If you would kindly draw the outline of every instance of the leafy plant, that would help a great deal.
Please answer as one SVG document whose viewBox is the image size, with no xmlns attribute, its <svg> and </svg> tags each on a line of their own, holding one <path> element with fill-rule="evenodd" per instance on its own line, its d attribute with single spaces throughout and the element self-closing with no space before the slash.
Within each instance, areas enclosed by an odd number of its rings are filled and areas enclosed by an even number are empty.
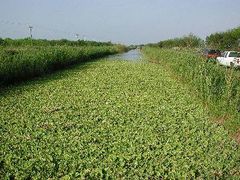
<svg viewBox="0 0 240 180">
<path fill-rule="evenodd" d="M 238 178 L 240 167 L 240 150 L 236 143 L 229 138 L 226 131 L 222 127 L 209 122 L 208 112 L 190 90 L 174 79 L 171 73 L 163 66 L 148 63 L 136 63 L 104 60 L 100 61 L 88 62 L 34 81 L 27 82 L 17 86 L 3 88 L 0 97 L 0 179 L 119 179 L 217 179 Z M 59 50 L 53 53 L 59 54 Z M 182 73 L 185 68 L 181 67 Z M 161 53 L 168 53 L 166 50 Z"/>
</svg>

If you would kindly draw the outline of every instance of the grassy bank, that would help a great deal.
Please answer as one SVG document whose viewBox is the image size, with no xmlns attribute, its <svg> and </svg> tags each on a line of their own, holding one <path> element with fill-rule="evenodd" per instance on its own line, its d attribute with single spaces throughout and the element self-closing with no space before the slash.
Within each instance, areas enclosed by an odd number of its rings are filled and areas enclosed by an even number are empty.
<svg viewBox="0 0 240 180">
<path fill-rule="evenodd" d="M 143 51 L 150 61 L 158 63 L 173 72 L 174 76 L 179 79 L 185 83 L 189 84 L 194 91 L 192 92 L 202 99 L 203 103 L 209 108 L 213 115 L 215 120 L 223 124 L 232 132 L 236 132 L 240 127 L 240 115 L 238 111 L 240 107 L 240 72 L 236 70 L 222 67 L 216 64 L 206 63 L 206 60 L 199 56 L 191 52 L 184 50 L 179 51 L 173 50 L 156 48 L 152 48 L 146 47 Z"/>
<path fill-rule="evenodd" d="M 207 111 L 195 96 L 191 95 L 190 90 L 172 78 L 170 73 L 161 66 L 153 64 L 112 61 L 87 62 L 68 70 L 61 71 L 43 78 L 13 87 L 8 87 L 0 94 L 0 125 L 1 129 L 0 140 L 0 179 L 61 179 L 109 179 L 195 179 L 222 179 L 238 177 L 240 166 L 239 162 L 240 154 L 238 145 L 228 137 L 226 132 L 222 127 L 210 122 Z"/>
<path fill-rule="evenodd" d="M 9 83 L 17 81 L 21 81 L 33 77 L 49 73 L 58 69 L 64 68 L 70 65 L 113 54 L 126 51 L 126 47 L 121 45 L 116 45 L 109 42 L 79 41 L 57 40 L 47 41 L 49 40 L 41 40 L 21 39 L 17 40 L 7 39 L 3 39 L 0 44 L 0 86 Z"/>
</svg>

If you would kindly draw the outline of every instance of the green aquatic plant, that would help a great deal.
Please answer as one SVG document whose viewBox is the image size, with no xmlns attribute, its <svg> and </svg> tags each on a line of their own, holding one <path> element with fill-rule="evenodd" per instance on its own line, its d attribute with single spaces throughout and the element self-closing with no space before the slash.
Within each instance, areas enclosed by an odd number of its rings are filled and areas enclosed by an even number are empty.
<svg viewBox="0 0 240 180">
<path fill-rule="evenodd" d="M 103 61 L 88 62 L 34 81 L 30 81 L 17 86 L 7 87 L 0 92 L 0 179 L 113 179 L 217 179 L 238 178 L 240 171 L 240 155 L 239 146 L 229 138 L 226 130 L 220 126 L 210 122 L 207 110 L 196 96 L 192 95 L 191 91 L 173 78 L 171 73 L 164 67 L 155 64 L 102 60 Z"/>
</svg>

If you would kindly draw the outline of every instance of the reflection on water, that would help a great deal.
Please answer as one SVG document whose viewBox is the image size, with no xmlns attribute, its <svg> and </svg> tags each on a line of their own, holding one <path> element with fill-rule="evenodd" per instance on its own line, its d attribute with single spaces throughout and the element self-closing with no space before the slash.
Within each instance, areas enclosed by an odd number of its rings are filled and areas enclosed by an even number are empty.
<svg viewBox="0 0 240 180">
<path fill-rule="evenodd" d="M 125 53 L 114 55 L 109 56 L 108 59 L 121 60 L 133 61 L 137 61 L 141 60 L 141 53 L 139 49 L 136 49 L 129 51 Z"/>
</svg>

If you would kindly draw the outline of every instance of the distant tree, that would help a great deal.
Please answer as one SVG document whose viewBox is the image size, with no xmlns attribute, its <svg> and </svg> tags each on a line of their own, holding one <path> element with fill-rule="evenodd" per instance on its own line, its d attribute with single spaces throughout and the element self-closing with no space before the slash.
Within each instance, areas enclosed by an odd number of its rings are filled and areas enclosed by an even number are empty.
<svg viewBox="0 0 240 180">
<path fill-rule="evenodd" d="M 4 41 L 1 37 L 0 39 L 0 45 L 3 45 L 4 43 Z"/>
<path fill-rule="evenodd" d="M 157 42 L 158 47 L 163 48 L 170 48 L 177 47 L 192 48 L 199 47 L 203 45 L 204 41 L 200 38 L 196 36 L 191 33 L 191 34 L 188 35 L 180 38 L 177 38 L 161 41 L 158 43 Z M 153 44 L 152 45 L 153 47 Z"/>
<path fill-rule="evenodd" d="M 28 38 L 22 39 L 9 39 L 11 38 L 1 39 L 0 37 L 0 45 L 9 46 L 16 46 L 14 47 L 21 46 L 64 46 L 62 45 L 71 46 L 111 46 L 114 44 L 110 42 L 104 42 L 88 41 L 80 40 L 76 41 L 72 41 L 65 39 L 55 40 L 37 39 L 32 39 Z"/>
<path fill-rule="evenodd" d="M 219 49 L 223 50 L 228 49 L 237 49 L 239 44 L 238 40 L 240 39 L 240 27 L 238 27 L 231 30 L 229 30 L 225 32 L 218 33 L 214 33 L 208 36 L 206 39 L 207 46 L 211 48 Z"/>
</svg>

